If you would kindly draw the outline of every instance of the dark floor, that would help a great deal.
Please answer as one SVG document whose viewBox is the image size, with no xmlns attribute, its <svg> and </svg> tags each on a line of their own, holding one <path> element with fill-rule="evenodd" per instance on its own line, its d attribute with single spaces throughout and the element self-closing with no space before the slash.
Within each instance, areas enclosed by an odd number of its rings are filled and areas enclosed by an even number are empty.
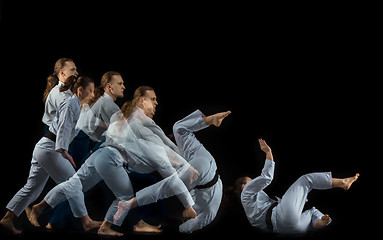
<svg viewBox="0 0 383 240">
<path fill-rule="evenodd" d="M 331 237 L 338 236 L 344 239 L 352 237 L 364 235 L 368 237 L 368 233 L 372 234 L 371 229 L 368 229 L 368 225 L 364 224 L 361 227 L 361 222 L 356 220 L 364 213 L 354 213 L 355 218 L 351 218 L 352 214 L 347 214 L 343 216 L 333 217 L 333 221 L 326 229 L 318 231 L 312 231 L 302 235 L 284 235 L 262 232 L 250 226 L 250 225 L 241 213 L 236 211 L 232 212 L 224 212 L 220 211 L 217 217 L 210 225 L 203 229 L 190 234 L 182 234 L 177 231 L 177 226 L 179 222 L 175 221 L 166 221 L 162 223 L 163 227 L 163 232 L 159 234 L 138 234 L 131 231 L 125 232 L 124 236 L 115 239 L 170 239 L 196 239 L 203 238 L 207 236 L 214 236 L 214 239 L 234 236 L 239 239 L 245 239 L 247 238 L 258 239 L 328 239 Z M 0 240 L 13 239 L 48 239 L 52 240 L 65 239 L 80 239 L 84 240 L 89 239 L 114 239 L 109 237 L 98 236 L 96 231 L 85 233 L 81 229 L 60 231 L 47 231 L 42 228 L 36 228 L 31 226 L 27 220 L 24 212 L 16 221 L 17 227 L 23 230 L 23 234 L 19 235 L 13 235 L 3 229 L 0 230 Z M 42 225 L 45 224 L 45 220 L 41 220 Z M 334 214 L 337 212 L 333 210 Z"/>
</svg>

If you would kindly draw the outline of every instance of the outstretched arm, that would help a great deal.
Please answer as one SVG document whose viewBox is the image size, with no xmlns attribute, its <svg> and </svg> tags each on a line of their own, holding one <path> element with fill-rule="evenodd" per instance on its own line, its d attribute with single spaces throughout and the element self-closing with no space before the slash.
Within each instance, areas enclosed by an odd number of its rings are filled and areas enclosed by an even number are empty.
<svg viewBox="0 0 383 240">
<path fill-rule="evenodd" d="M 249 199 L 253 198 L 254 194 L 255 194 L 267 187 L 272 181 L 273 180 L 275 163 L 274 162 L 272 153 L 271 149 L 263 139 L 258 139 L 258 141 L 260 145 L 261 150 L 266 153 L 266 158 L 264 166 L 261 175 L 250 181 L 246 183 L 246 184 L 243 189 L 242 194 L 243 199 L 249 198 Z M 251 200 L 248 201 L 251 202 Z"/>
</svg>

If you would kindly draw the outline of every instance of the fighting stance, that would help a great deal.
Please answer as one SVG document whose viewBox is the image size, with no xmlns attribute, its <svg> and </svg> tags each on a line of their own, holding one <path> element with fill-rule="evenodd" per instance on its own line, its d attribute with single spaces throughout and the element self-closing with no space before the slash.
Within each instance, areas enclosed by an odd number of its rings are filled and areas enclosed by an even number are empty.
<svg viewBox="0 0 383 240">
<path fill-rule="evenodd" d="M 80 101 L 86 98 L 93 92 L 94 86 L 93 80 L 87 77 L 81 77 L 78 79 L 72 75 L 60 89 L 61 92 L 70 90 L 73 95 L 62 102 L 59 107 L 48 131 L 35 146 L 33 153 L 29 175 L 27 182 L 15 195 L 11 200 L 6 207 L 8 210 L 4 218 L 0 221 L 0 225 L 10 230 L 17 235 L 22 232 L 16 229 L 13 223 L 14 216 L 19 216 L 29 204 L 36 200 L 41 193 L 50 176 L 57 184 L 58 184 L 70 178 L 75 172 L 74 168 L 75 164 L 72 158 L 68 153 L 68 147 L 75 135 L 75 126 L 80 114 L 81 108 Z"/>
<path fill-rule="evenodd" d="M 342 188 L 347 190 L 351 187 L 352 183 L 356 181 L 359 176 L 359 173 L 352 177 L 342 179 L 332 178 L 331 172 L 316 173 L 312 173 L 301 176 L 296 182 L 291 185 L 282 198 L 277 201 L 270 199 L 267 194 L 263 191 L 271 182 L 273 178 L 275 164 L 271 149 L 263 139 L 258 139 L 261 150 L 266 153 L 266 159 L 261 175 L 254 179 L 247 177 L 239 178 L 236 182 L 236 188 L 241 192 L 240 199 L 247 217 L 251 225 L 267 231 L 271 231 L 279 233 L 303 233 L 311 228 L 321 228 L 326 226 L 332 221 L 328 214 L 324 215 L 314 207 L 306 211 L 302 212 L 309 192 L 313 189 L 318 189 L 322 190 L 334 188 Z"/>
<path fill-rule="evenodd" d="M 124 167 L 126 161 L 132 170 L 145 173 L 148 172 L 158 171 L 164 178 L 173 183 L 172 188 L 167 190 L 175 195 L 178 194 L 187 195 L 183 198 L 187 210 L 191 211 L 192 218 L 196 215 L 191 206 L 195 204 L 186 187 L 178 176 L 187 173 L 192 169 L 188 163 L 183 159 L 173 150 L 174 146 L 168 146 L 161 140 L 166 138 L 170 145 L 171 142 L 151 118 L 153 117 L 157 103 L 155 94 L 153 88 L 139 87 L 135 92 L 134 105 L 134 109 L 128 121 L 121 112 L 117 112 L 112 118 L 108 129 L 105 133 L 106 140 L 99 150 L 92 154 L 75 174 L 69 180 L 58 185 L 50 191 L 40 203 L 33 206 L 30 220 L 33 225 L 39 225 L 37 219 L 42 211 L 49 206 L 54 207 L 58 205 L 65 196 L 68 200 L 74 216 L 81 219 L 85 231 L 93 229 L 89 228 L 85 220 L 90 219 L 85 205 L 83 192 L 87 191 L 100 181 L 103 180 L 116 196 L 116 200 L 112 203 L 98 232 L 100 235 L 108 235 L 121 236 L 122 234 L 115 231 L 110 228 L 113 221 L 113 217 L 117 210 L 117 205 L 120 200 L 129 200 L 134 196 L 133 189 L 128 175 Z M 115 225 L 122 225 L 123 218 L 122 217 Z M 151 129 L 147 128 L 150 122 L 153 125 Z"/>
<path fill-rule="evenodd" d="M 215 114 L 207 117 L 198 110 L 174 124 L 173 130 L 174 136 L 181 154 L 188 162 L 192 167 L 198 171 L 200 175 L 198 179 L 191 184 L 185 174 L 181 178 L 191 193 L 195 202 L 193 209 L 197 212 L 198 216 L 189 220 L 183 215 L 185 222 L 179 226 L 179 231 L 190 233 L 204 227 L 214 220 L 221 202 L 222 196 L 222 183 L 218 176 L 216 163 L 213 157 L 198 140 L 194 133 L 211 125 L 220 126 L 224 118 L 228 116 L 231 112 L 229 111 Z M 120 201 L 118 211 L 115 215 L 114 221 L 118 220 L 122 214 L 135 207 L 152 203 L 167 197 L 164 190 L 169 186 L 165 181 L 161 181 L 144 189 L 136 193 L 136 197 L 128 201 Z"/>
<path fill-rule="evenodd" d="M 120 110 L 118 106 L 115 102 L 117 98 L 122 98 L 125 89 L 124 82 L 120 73 L 113 71 L 109 71 L 102 75 L 100 86 L 95 88 L 93 96 L 86 102 L 90 103 L 84 103 L 82 109 L 79 119 L 77 122 L 76 129 L 78 133 L 71 143 L 68 152 L 72 157 L 78 168 L 79 168 L 90 154 L 96 151 L 101 144 L 101 137 L 108 127 L 113 114 Z M 60 223 L 64 227 L 66 222 L 74 221 L 73 220 L 68 202 L 66 201 L 57 206 L 46 227 L 48 229 L 52 229 L 55 224 Z M 101 184 L 100 189 L 106 188 L 107 187 Z M 108 195 L 103 198 L 108 198 Z"/>
</svg>

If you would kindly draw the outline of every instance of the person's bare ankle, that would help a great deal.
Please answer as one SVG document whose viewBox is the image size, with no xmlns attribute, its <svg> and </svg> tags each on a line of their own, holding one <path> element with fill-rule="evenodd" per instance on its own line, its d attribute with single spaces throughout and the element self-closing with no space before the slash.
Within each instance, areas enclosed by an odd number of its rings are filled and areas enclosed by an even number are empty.
<svg viewBox="0 0 383 240">
<path fill-rule="evenodd" d="M 100 227 L 98 231 L 98 235 L 109 236 L 123 236 L 123 233 L 118 232 L 113 230 L 112 228 L 111 230 L 111 223 L 110 223 L 105 220 L 104 221 Z"/>
</svg>

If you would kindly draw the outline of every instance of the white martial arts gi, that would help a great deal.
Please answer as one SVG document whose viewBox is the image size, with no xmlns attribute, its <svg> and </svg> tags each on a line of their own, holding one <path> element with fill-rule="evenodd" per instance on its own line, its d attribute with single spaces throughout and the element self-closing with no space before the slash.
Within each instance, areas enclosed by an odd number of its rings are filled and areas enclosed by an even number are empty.
<svg viewBox="0 0 383 240">
<path fill-rule="evenodd" d="M 57 85 L 51 89 L 51 90 L 48 95 L 45 103 L 44 114 L 42 120 L 43 123 L 50 127 L 53 120 L 56 115 L 56 112 L 60 104 L 66 99 L 72 96 L 72 92 L 69 89 L 65 91 L 61 92 L 59 91 L 60 87 L 64 85 L 60 80 Z"/>
<path fill-rule="evenodd" d="M 118 202 L 122 200 L 128 200 L 134 197 L 133 189 L 131 185 L 129 177 L 123 165 L 126 160 L 130 169 L 137 172 L 146 173 L 157 171 L 171 183 L 171 189 L 166 190 L 174 195 L 180 194 L 189 195 L 183 198 L 186 204 L 195 205 L 186 187 L 180 179 L 178 174 L 182 174 L 189 165 L 185 160 L 180 160 L 176 152 L 172 151 L 170 147 L 166 146 L 161 139 L 149 129 L 143 126 L 141 120 L 136 118 L 132 115 L 129 122 L 125 119 L 119 110 L 112 118 L 108 129 L 104 134 L 106 141 L 102 144 L 100 149 L 93 153 L 85 162 L 77 172 L 69 180 L 58 185 L 50 191 L 44 199 L 52 208 L 58 205 L 65 196 L 68 200 L 75 217 L 82 217 L 88 214 L 85 205 L 83 193 L 87 191 L 103 179 L 108 186 L 116 196 L 116 200 L 112 203 L 105 217 L 108 222 L 113 223 L 113 217 L 118 209 Z M 127 212 L 114 224 L 121 225 Z M 157 125 L 157 133 L 160 134 L 160 129 Z M 134 111 L 142 111 L 139 107 Z M 148 120 L 142 116 L 142 119 Z M 166 137 L 164 133 L 162 137 Z"/>
<path fill-rule="evenodd" d="M 271 220 L 273 228 L 273 232 L 284 233 L 304 233 L 311 227 L 324 215 L 314 207 L 306 211 L 302 212 L 307 199 L 308 193 L 313 189 L 328 189 L 332 188 L 331 183 L 331 172 L 314 173 L 303 175 L 297 181 L 292 184 L 283 196 L 282 199 L 278 199 L 278 205 L 272 209 Z M 275 162 L 266 159 L 261 175 L 247 183 L 241 193 L 241 201 L 247 217 L 251 225 L 259 228 L 263 230 L 267 230 L 266 218 L 266 214 L 270 206 L 277 201 L 269 198 L 267 194 L 263 191 L 272 181 L 274 173 Z"/>
<path fill-rule="evenodd" d="M 133 131 L 139 143 L 139 147 L 131 146 L 132 142 L 122 143 L 119 145 L 124 146 L 124 150 L 127 154 L 128 170 L 140 173 L 150 173 L 156 171 L 164 178 L 161 182 L 168 186 L 161 192 L 167 197 L 177 195 L 184 207 L 193 206 L 195 203 L 190 194 L 186 185 L 179 177 L 190 177 L 190 165 L 184 158 L 179 155 L 179 149 L 165 134 L 162 130 L 153 120 L 146 116 L 141 108 L 136 107 L 128 120 L 131 131 Z M 139 205 L 147 205 L 146 201 L 154 202 L 146 197 L 142 202 L 138 201 Z"/>
<path fill-rule="evenodd" d="M 49 177 L 50 177 L 58 184 L 70 178 L 75 172 L 73 167 L 70 162 L 61 155 L 62 154 L 56 151 L 67 150 L 70 143 L 73 139 L 75 135 L 75 126 L 80 114 L 81 108 L 80 102 L 77 96 L 74 95 L 61 103 L 58 109 L 49 129 L 52 133 L 56 135 L 56 142 L 43 136 L 34 149 L 29 176 L 26 184 L 15 195 L 10 201 L 6 207 L 9 210 L 19 216 L 27 206 L 37 199 L 37 198 L 41 193 Z"/>
<path fill-rule="evenodd" d="M 106 131 L 110 123 L 110 120 L 113 114 L 114 114 L 121 109 L 118 106 L 113 100 L 111 96 L 106 93 L 104 93 L 91 107 L 87 109 L 82 111 L 76 129 L 80 129 L 89 136 L 92 141 L 98 142 L 101 138 L 102 134 Z"/>
<path fill-rule="evenodd" d="M 218 181 L 211 187 L 198 189 L 193 187 L 200 185 L 204 185 L 210 182 L 215 176 L 217 169 L 216 163 L 213 157 L 199 141 L 193 133 L 208 127 L 201 117 L 205 116 L 198 110 L 179 121 L 174 125 L 173 130 L 174 136 L 182 156 L 186 159 L 191 166 L 198 171 L 200 175 L 197 181 L 196 181 L 191 184 L 186 174 L 181 178 L 190 191 L 195 203 L 193 208 L 198 215 L 196 218 L 190 219 L 179 226 L 179 231 L 190 233 L 204 227 L 213 221 L 218 211 L 222 197 L 222 182 L 218 177 Z M 160 199 L 166 198 L 163 189 L 167 187 L 165 181 L 161 181 L 144 189 L 136 193 L 136 198 L 139 205 L 152 203 Z"/>
</svg>

